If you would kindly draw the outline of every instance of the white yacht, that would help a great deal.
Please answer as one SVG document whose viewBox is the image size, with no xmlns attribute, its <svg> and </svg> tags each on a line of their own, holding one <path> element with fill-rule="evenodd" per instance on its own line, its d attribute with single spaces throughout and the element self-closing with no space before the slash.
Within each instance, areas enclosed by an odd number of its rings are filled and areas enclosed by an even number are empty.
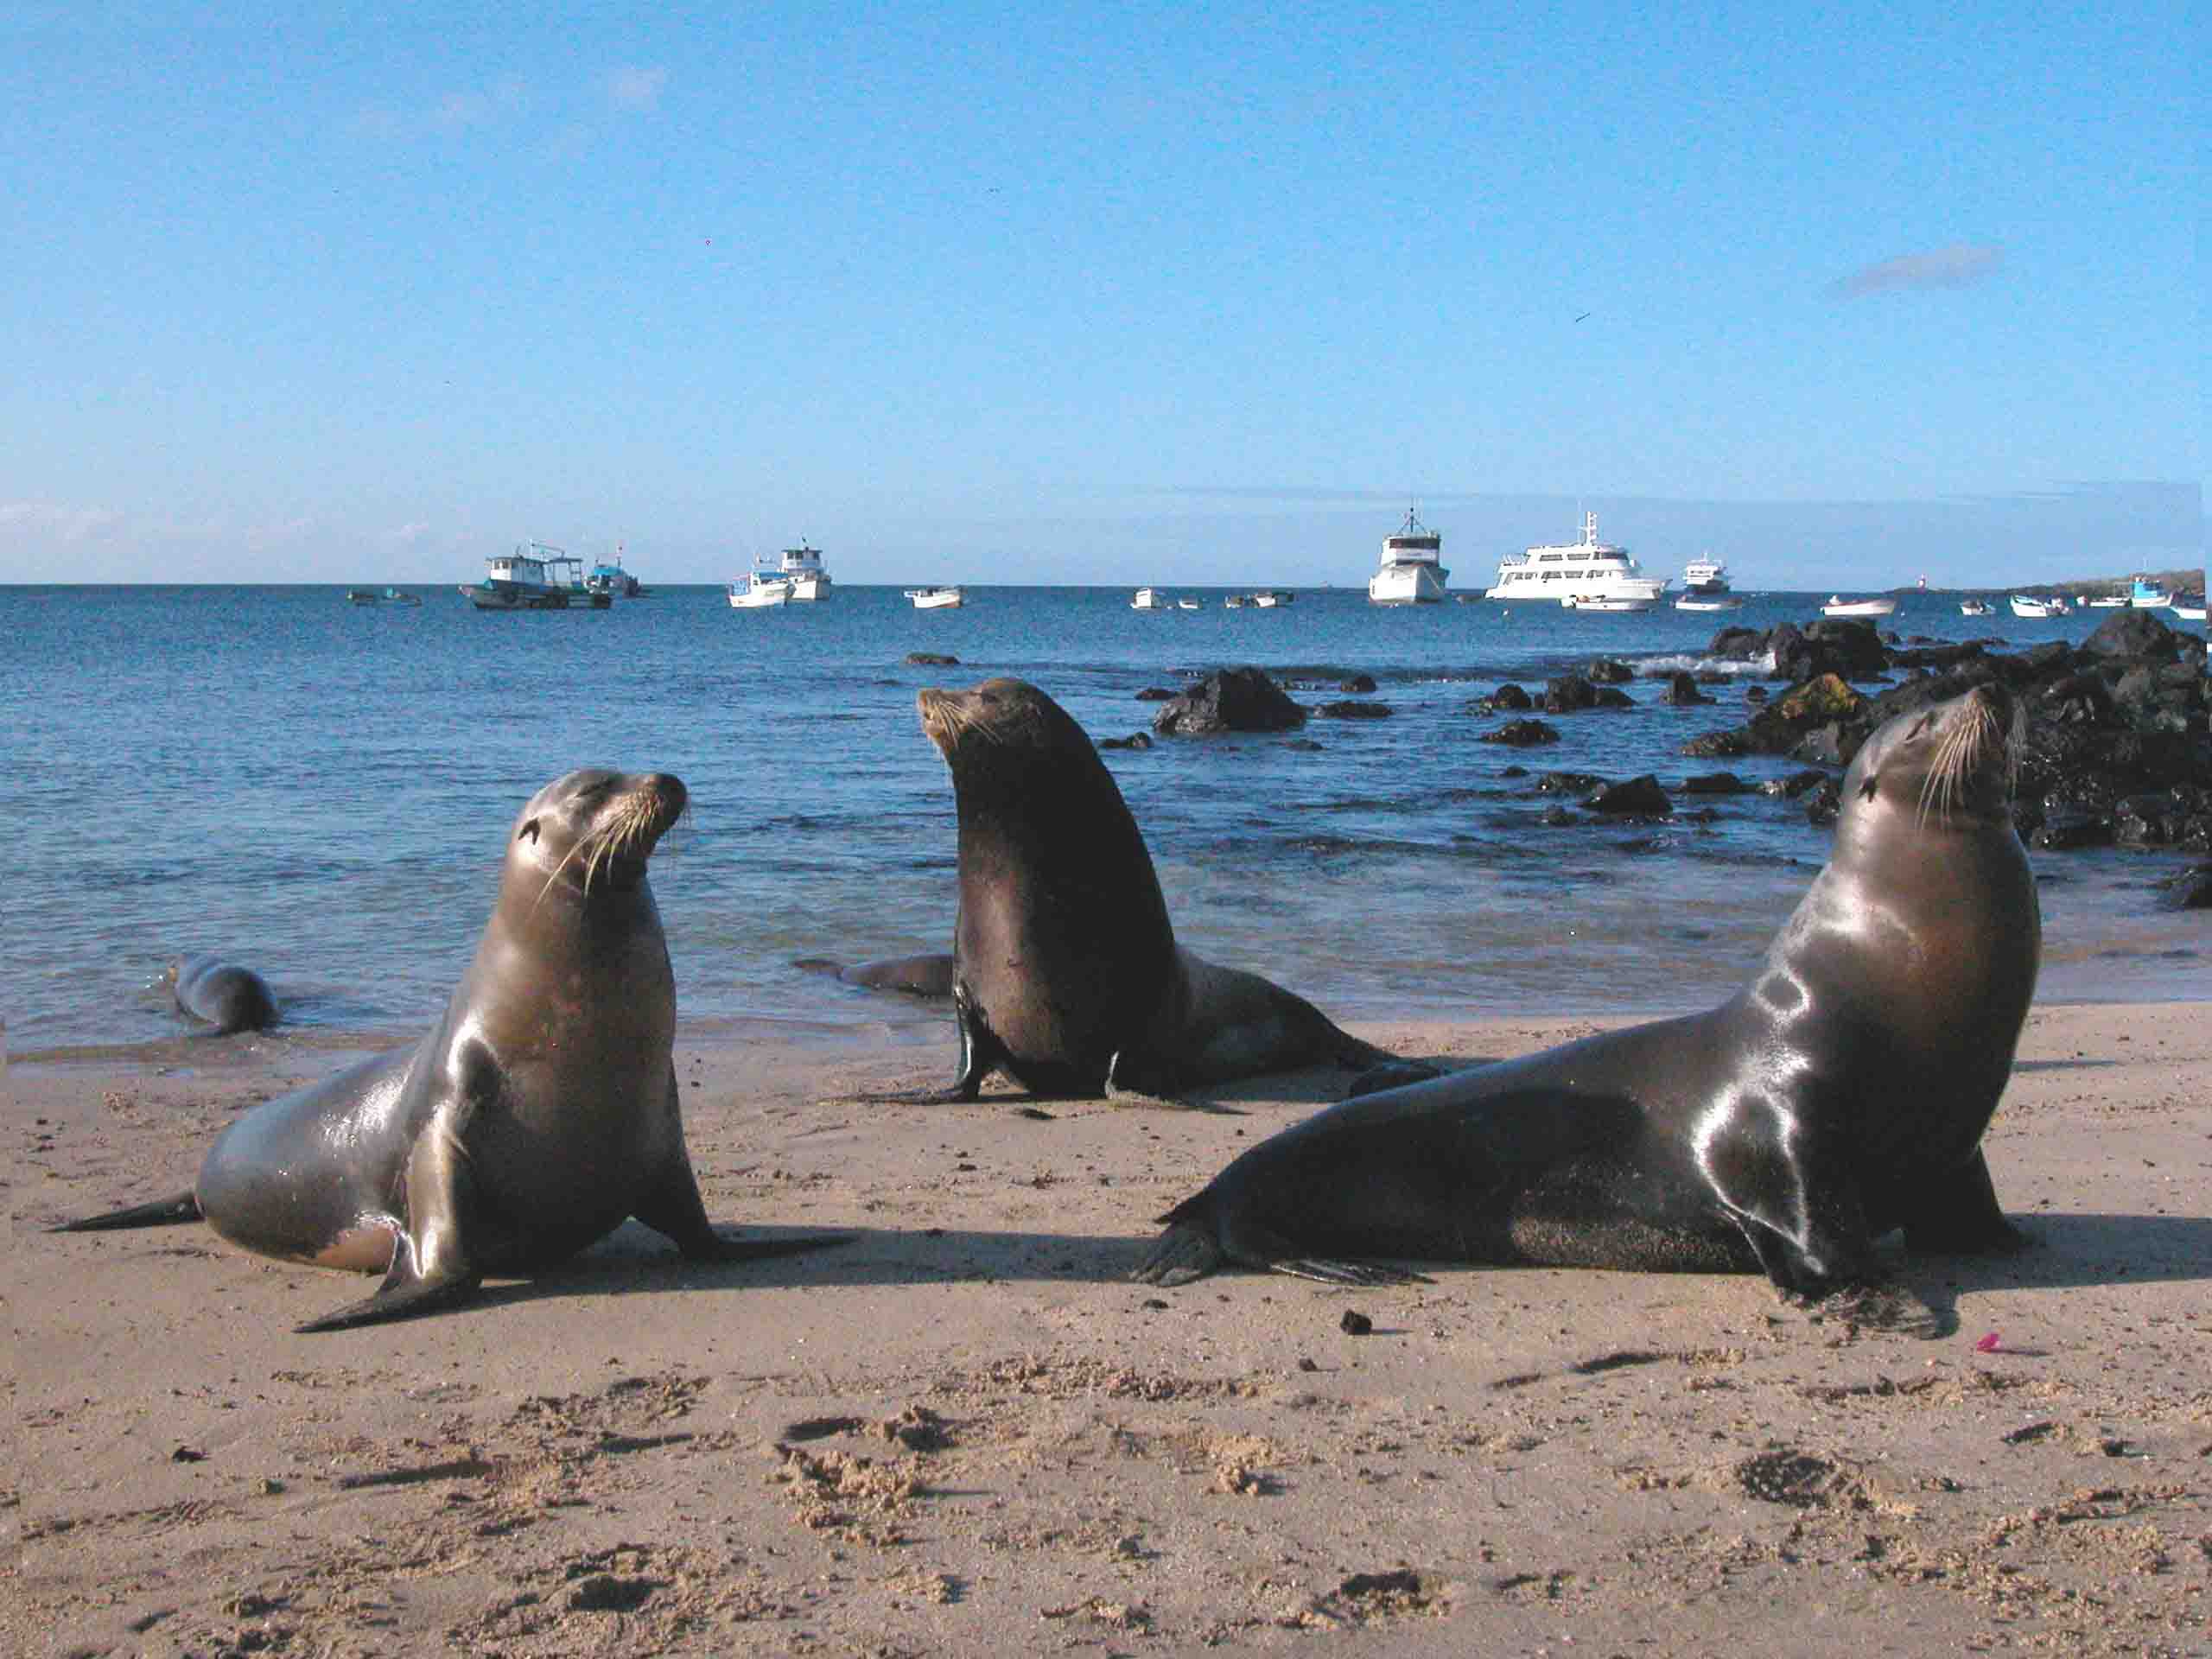
<svg viewBox="0 0 2212 1659">
<path fill-rule="evenodd" d="M 938 586 L 927 588 L 903 590 L 916 609 L 944 608 L 957 608 L 963 605 L 963 592 L 958 586 Z"/>
<path fill-rule="evenodd" d="M 795 601 L 811 601 L 828 598 L 833 583 L 823 565 L 820 550 L 812 547 L 803 538 L 799 545 L 782 550 L 778 575 L 789 583 L 789 600 Z"/>
<path fill-rule="evenodd" d="M 1660 601 L 1668 586 L 1668 578 L 1649 578 L 1626 548 L 1599 541 L 1597 514 L 1585 513 L 1580 540 L 1573 544 L 1530 546 L 1524 553 L 1502 559 L 1496 584 L 1486 592 L 1491 600 L 1555 602 L 1567 607 L 1614 610 L 1649 610 Z"/>
<path fill-rule="evenodd" d="M 2063 599 L 2013 594 L 2009 598 L 2010 607 L 2016 617 L 2032 619 L 2044 619 L 2065 615 L 2067 607 Z"/>
<path fill-rule="evenodd" d="M 1735 611 L 1745 604 L 1743 597 L 1732 592 L 1725 563 L 1707 555 L 1687 563 L 1683 576 L 1684 591 L 1675 601 L 1675 607 L 1681 611 L 1710 613 Z"/>
<path fill-rule="evenodd" d="M 1131 608 L 1138 610 L 1163 610 L 1170 607 L 1170 601 L 1161 591 L 1154 588 L 1146 587 L 1137 589 L 1131 602 Z"/>
<path fill-rule="evenodd" d="M 1440 565 L 1440 534 L 1422 525 L 1411 507 L 1401 529 L 1383 539 L 1377 569 L 1368 583 L 1370 601 L 1378 604 L 1440 603 L 1449 572 Z"/>
</svg>

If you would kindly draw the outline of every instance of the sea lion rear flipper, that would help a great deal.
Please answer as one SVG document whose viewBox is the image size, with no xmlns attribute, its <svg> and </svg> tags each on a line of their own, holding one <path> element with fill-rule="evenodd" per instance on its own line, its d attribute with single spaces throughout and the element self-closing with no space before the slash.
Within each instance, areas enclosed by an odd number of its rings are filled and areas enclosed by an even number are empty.
<svg viewBox="0 0 2212 1659">
<path fill-rule="evenodd" d="M 1319 1257 L 1301 1253 L 1288 1239 L 1263 1226 L 1233 1219 L 1224 1224 L 1201 1195 L 1163 1217 L 1169 1225 L 1131 1275 L 1137 1281 L 1170 1287 L 1188 1283 L 1231 1262 L 1327 1284 L 1367 1287 L 1431 1281 L 1423 1275 L 1378 1263 Z"/>
<path fill-rule="evenodd" d="M 204 1218 L 194 1192 L 188 1192 L 170 1198 L 58 1224 L 46 1230 L 51 1232 L 95 1231 L 184 1224 Z"/>
</svg>

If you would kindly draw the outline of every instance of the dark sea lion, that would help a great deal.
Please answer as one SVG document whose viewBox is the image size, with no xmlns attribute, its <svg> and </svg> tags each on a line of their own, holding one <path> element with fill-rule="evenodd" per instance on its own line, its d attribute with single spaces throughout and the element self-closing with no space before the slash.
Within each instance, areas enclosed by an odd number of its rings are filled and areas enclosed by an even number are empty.
<svg viewBox="0 0 2212 1659">
<path fill-rule="evenodd" d="M 326 1331 L 442 1307 L 471 1294 L 484 1274 L 536 1269 L 585 1247 L 631 1216 L 673 1239 L 688 1259 L 734 1260 L 811 1247 L 827 1237 L 745 1243 L 723 1238 L 709 1222 L 684 1145 L 673 1060 L 675 982 L 645 864 L 688 798 L 676 777 L 580 769 L 542 788 L 514 821 L 494 907 L 471 963 L 439 1024 L 417 1046 L 372 1058 L 249 1111 L 215 1141 L 190 1193 L 57 1228 L 86 1231 L 204 1218 L 228 1241 L 269 1256 L 386 1274 L 375 1294 L 297 1328 Z"/>
<path fill-rule="evenodd" d="M 1362 1258 L 1541 1263 L 1637 1270 L 1763 1270 L 1784 1294 L 1813 1300 L 1876 1284 L 1875 1239 L 1900 1226 L 1910 1250 L 2001 1250 L 2022 1242 L 1999 1210 L 1980 1141 L 2007 1079 L 2037 974 L 2041 923 L 2033 878 L 2008 810 L 2017 718 L 2011 694 L 1994 683 L 1879 728 L 1847 770 L 1833 852 L 1746 988 L 1717 1010 L 1599 1035 L 1536 1054 L 1343 1102 L 1251 1148 L 1162 1220 L 1168 1225 L 1135 1276 L 1159 1284 L 1184 1283 L 1229 1262 L 1339 1283 L 1384 1283 L 1412 1276 Z"/>
<path fill-rule="evenodd" d="M 849 966 L 824 958 L 800 958 L 792 964 L 804 970 L 832 975 L 844 983 L 864 988 L 897 991 L 924 998 L 940 999 L 952 996 L 957 970 L 954 957 L 947 953 L 925 953 L 911 957 L 885 959 Z"/>
<path fill-rule="evenodd" d="M 277 1022 L 277 1001 L 265 982 L 252 970 L 210 954 L 197 954 L 183 957 L 168 970 L 176 1003 L 184 1012 L 214 1027 L 214 1035 L 264 1029 Z"/>
<path fill-rule="evenodd" d="M 1166 1096 L 1184 1088 L 1333 1061 L 1352 1067 L 1393 1062 L 1395 1058 L 1342 1032 L 1310 1003 L 1253 974 L 1215 965 L 1178 946 L 1143 836 L 1090 738 L 1046 694 L 1020 681 L 998 677 L 964 691 L 925 689 L 917 698 L 923 728 L 949 765 L 957 804 L 959 902 L 950 977 L 962 1044 L 958 1076 L 950 1090 L 919 1099 L 973 1101 L 989 1071 L 1001 1068 L 1038 1095 L 1088 1096 L 1123 1090 Z M 935 976 L 937 958 L 912 958 Z"/>
</svg>

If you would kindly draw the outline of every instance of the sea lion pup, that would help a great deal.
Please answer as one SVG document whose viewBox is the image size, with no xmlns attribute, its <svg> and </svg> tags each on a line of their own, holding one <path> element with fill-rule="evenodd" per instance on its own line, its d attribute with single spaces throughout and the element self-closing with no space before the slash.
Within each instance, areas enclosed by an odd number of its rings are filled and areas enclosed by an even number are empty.
<svg viewBox="0 0 2212 1659">
<path fill-rule="evenodd" d="M 265 982 L 252 970 L 209 953 L 186 956 L 170 967 L 164 976 L 171 982 L 176 1004 L 186 1013 L 213 1026 L 216 1036 L 267 1028 L 278 1021 L 277 1001 Z"/>
<path fill-rule="evenodd" d="M 673 1239 L 687 1259 L 737 1260 L 842 1241 L 821 1236 L 749 1243 L 723 1238 L 709 1223 L 684 1145 L 673 1060 L 674 982 L 662 925 L 645 872 L 650 854 L 687 804 L 684 785 L 673 776 L 579 769 L 541 788 L 513 823 L 496 901 L 472 962 L 437 1026 L 416 1046 L 375 1058 L 250 1110 L 216 1139 L 189 1193 L 56 1228 L 84 1231 L 205 1218 L 228 1241 L 266 1255 L 386 1275 L 374 1295 L 296 1328 L 321 1332 L 444 1307 L 471 1294 L 484 1274 L 531 1270 L 572 1255 L 632 1216 Z"/>
<path fill-rule="evenodd" d="M 1232 1161 L 1205 1189 L 1160 1217 L 1167 1227 L 1135 1275 L 1154 1284 L 1182 1284 L 1230 1262 L 1337 1283 L 1377 1284 L 1415 1276 L 1373 1263 L 1374 1257 L 1703 1271 L 1762 1269 L 1786 1295 L 1810 1300 L 1876 1284 L 1875 1239 L 1901 1225 L 1909 1249 L 1974 1251 L 2013 1248 L 2023 1240 L 2000 1213 L 1980 1141 L 2005 1086 L 2037 976 L 2041 926 L 2033 877 L 2009 816 L 2015 712 L 2011 694 L 1994 682 L 1878 728 L 1847 770 L 1833 852 L 1746 988 L 1718 1010 L 1606 1033 L 1514 1060 L 1345 1101 L 1266 1141 Z"/>
<path fill-rule="evenodd" d="M 989 1071 L 1001 1068 L 1037 1095 L 1087 1096 L 1126 1090 L 1166 1096 L 1185 1088 L 1329 1062 L 1365 1067 L 1396 1058 L 1343 1032 L 1308 1002 L 1255 975 L 1209 963 L 1178 946 L 1142 835 L 1090 738 L 1048 695 L 1020 681 L 995 677 L 964 692 L 926 688 L 917 696 L 921 725 L 950 770 L 957 802 L 959 899 L 950 979 L 961 1040 L 958 1077 L 948 1090 L 897 1098 L 932 1102 L 973 1101 Z"/>
</svg>

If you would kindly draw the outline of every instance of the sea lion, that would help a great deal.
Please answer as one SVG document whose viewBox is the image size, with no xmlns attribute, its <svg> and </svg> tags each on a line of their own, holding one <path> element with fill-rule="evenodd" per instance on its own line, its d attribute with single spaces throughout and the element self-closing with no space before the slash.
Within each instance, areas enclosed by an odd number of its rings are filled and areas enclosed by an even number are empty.
<svg viewBox="0 0 2212 1659">
<path fill-rule="evenodd" d="M 1810 1300 L 1877 1284 L 1876 1238 L 1901 1226 L 1908 1249 L 1976 1251 L 2015 1248 L 2023 1239 L 2000 1212 L 1980 1141 L 2005 1084 L 2037 973 L 2041 923 L 2033 878 L 2008 810 L 2018 716 L 2011 693 L 1996 682 L 1882 726 L 1846 772 L 1833 852 L 1746 988 L 1718 1010 L 1605 1033 L 1520 1058 L 1344 1101 L 1251 1148 L 1173 1211 L 1136 1277 L 1160 1285 L 1185 1282 L 1230 1262 L 1342 1284 L 1391 1282 L 1415 1276 L 1373 1263 L 1374 1257 L 1701 1271 L 1763 1270 L 1785 1294 Z"/>
<path fill-rule="evenodd" d="M 578 769 L 541 788 L 514 821 L 493 914 L 442 1020 L 416 1046 L 376 1057 L 249 1111 L 216 1139 L 189 1193 L 56 1228 L 78 1231 L 204 1219 L 230 1242 L 269 1256 L 386 1274 L 375 1294 L 296 1328 L 327 1331 L 445 1306 L 469 1296 L 484 1274 L 534 1269 L 584 1248 L 631 1216 L 672 1238 L 688 1259 L 734 1260 L 837 1242 L 819 1237 L 747 1243 L 724 1238 L 709 1223 L 684 1145 L 673 1060 L 675 982 L 645 866 L 656 843 L 687 804 L 684 785 L 673 776 Z"/>
<path fill-rule="evenodd" d="M 1393 1062 L 1395 1058 L 1341 1031 L 1310 1003 L 1255 975 L 1212 964 L 1177 946 L 1156 874 L 1141 832 L 1090 739 L 1047 694 L 1021 681 L 995 677 L 964 692 L 926 688 L 917 697 L 921 725 L 950 770 L 957 805 L 959 903 L 950 977 L 962 1045 L 957 1077 L 949 1090 L 902 1099 L 974 1101 L 988 1073 L 1001 1068 L 1037 1095 L 1086 1096 L 1128 1090 L 1167 1096 L 1184 1088 L 1333 1061 L 1352 1067 Z M 934 981 L 939 959 L 918 957 L 889 965 Z"/>
<path fill-rule="evenodd" d="M 176 1003 L 186 1013 L 213 1026 L 217 1035 L 264 1029 L 276 1023 L 278 1014 L 276 998 L 266 982 L 252 970 L 208 953 L 187 956 L 171 966 L 164 976 L 171 982 Z"/>
</svg>

